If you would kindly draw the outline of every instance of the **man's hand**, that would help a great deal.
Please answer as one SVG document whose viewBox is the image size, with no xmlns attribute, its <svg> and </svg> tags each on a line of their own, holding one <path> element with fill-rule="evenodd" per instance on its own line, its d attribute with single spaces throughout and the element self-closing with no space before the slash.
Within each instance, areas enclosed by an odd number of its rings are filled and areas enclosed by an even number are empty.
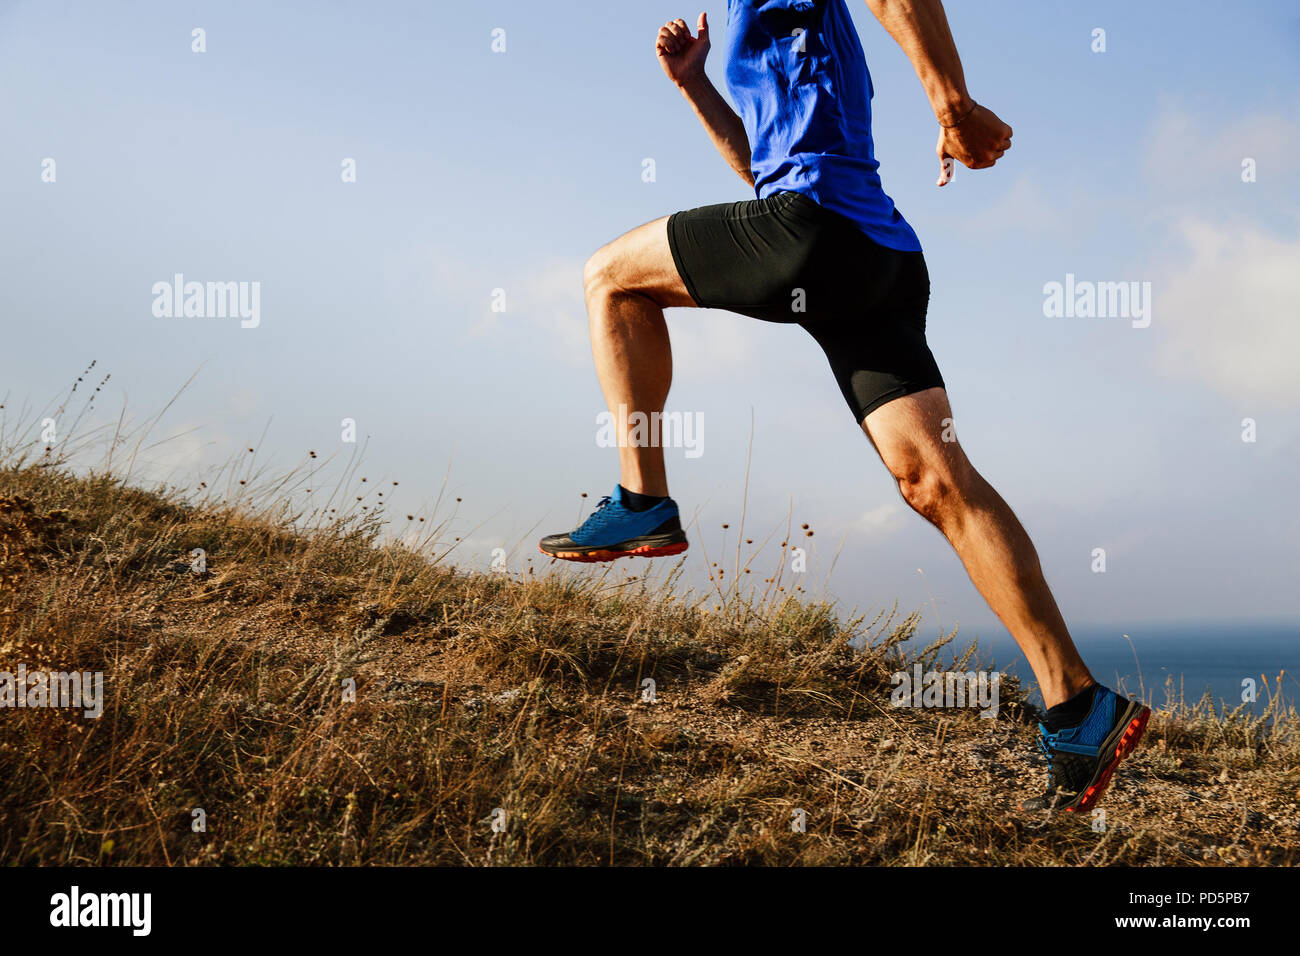
<svg viewBox="0 0 1300 956">
<path fill-rule="evenodd" d="M 946 161 L 953 158 L 972 170 L 990 167 L 1011 147 L 1012 128 L 1003 122 L 991 111 L 974 104 L 967 114 L 953 125 L 948 127 L 941 127 L 936 151 L 941 161 L 941 168 L 938 185 L 943 186 L 951 179 Z"/>
<path fill-rule="evenodd" d="M 706 13 L 700 12 L 697 24 L 697 35 L 693 37 L 685 21 L 680 18 L 669 22 L 659 30 L 656 40 L 656 52 L 660 63 L 666 75 L 679 87 L 704 75 L 704 65 L 710 46 Z"/>
</svg>

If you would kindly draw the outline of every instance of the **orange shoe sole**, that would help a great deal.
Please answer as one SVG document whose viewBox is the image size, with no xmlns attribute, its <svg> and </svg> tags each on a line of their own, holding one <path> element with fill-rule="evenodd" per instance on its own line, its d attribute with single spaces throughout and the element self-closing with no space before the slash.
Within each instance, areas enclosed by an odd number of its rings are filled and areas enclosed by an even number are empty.
<svg viewBox="0 0 1300 956">
<path fill-rule="evenodd" d="M 1128 725 L 1116 745 L 1114 756 L 1104 770 L 1097 783 L 1087 788 L 1077 806 L 1066 808 L 1066 812 L 1085 812 L 1093 807 L 1105 793 L 1114 772 L 1121 760 L 1135 749 L 1145 729 L 1151 715 L 1150 708 L 1144 708 Z"/>
<path fill-rule="evenodd" d="M 539 552 L 550 557 L 562 560 L 584 563 L 605 562 L 632 556 L 650 558 L 674 555 L 687 551 L 688 542 L 680 542 L 658 547 L 649 545 L 629 550 L 615 550 L 603 549 L 587 552 L 548 552 L 539 547 Z"/>
</svg>

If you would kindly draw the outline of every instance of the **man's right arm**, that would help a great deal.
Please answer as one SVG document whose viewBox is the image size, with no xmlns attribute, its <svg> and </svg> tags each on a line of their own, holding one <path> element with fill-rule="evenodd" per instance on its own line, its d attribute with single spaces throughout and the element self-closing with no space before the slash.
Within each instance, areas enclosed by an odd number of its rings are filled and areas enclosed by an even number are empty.
<svg viewBox="0 0 1300 956">
<path fill-rule="evenodd" d="M 665 72 L 691 105 L 719 153 L 746 183 L 753 187 L 754 179 L 750 168 L 751 150 L 742 120 L 725 100 L 704 72 L 704 63 L 709 47 L 707 16 L 701 12 L 697 26 L 697 36 L 692 37 L 684 20 L 671 21 L 660 29 L 656 42 L 656 53 Z"/>
<path fill-rule="evenodd" d="M 755 182 L 751 169 L 751 151 L 746 132 L 741 119 L 725 100 L 706 75 L 702 73 L 697 77 L 678 86 L 708 133 L 715 147 L 727 163 L 752 188 Z"/>
</svg>

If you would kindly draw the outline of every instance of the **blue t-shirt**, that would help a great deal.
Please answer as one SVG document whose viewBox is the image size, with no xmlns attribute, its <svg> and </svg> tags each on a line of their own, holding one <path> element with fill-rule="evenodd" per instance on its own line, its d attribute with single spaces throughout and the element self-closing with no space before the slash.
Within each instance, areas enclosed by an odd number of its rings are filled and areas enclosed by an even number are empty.
<svg viewBox="0 0 1300 956">
<path fill-rule="evenodd" d="M 870 130 L 872 86 L 865 56 L 844 0 L 728 0 L 726 82 L 744 123 L 752 147 L 751 169 L 759 199 L 780 191 L 797 191 L 854 222 L 869 238 L 886 247 L 908 251 L 921 250 L 917 237 L 882 188 Z"/>
</svg>

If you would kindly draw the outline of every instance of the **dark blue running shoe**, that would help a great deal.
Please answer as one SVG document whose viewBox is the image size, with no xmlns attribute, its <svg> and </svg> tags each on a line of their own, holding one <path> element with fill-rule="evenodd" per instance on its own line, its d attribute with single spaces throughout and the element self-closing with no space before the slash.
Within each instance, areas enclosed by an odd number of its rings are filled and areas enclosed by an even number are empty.
<svg viewBox="0 0 1300 956">
<path fill-rule="evenodd" d="M 632 511 L 624 505 L 621 485 L 617 485 L 613 493 L 602 498 L 592 513 L 579 528 L 570 533 L 545 536 L 539 543 L 539 551 L 559 559 L 583 562 L 602 562 L 628 556 L 654 557 L 678 554 L 688 549 L 688 542 L 681 527 L 677 504 L 669 497 L 646 511 Z"/>
<path fill-rule="evenodd" d="M 1063 810 L 1067 812 L 1087 811 L 1097 804 L 1108 786 L 1113 773 L 1122 759 L 1136 748 L 1150 717 L 1150 709 L 1140 702 L 1127 700 L 1105 687 L 1098 685 L 1089 714 L 1079 725 L 1052 732 L 1040 722 L 1038 745 L 1048 762 L 1049 784 L 1046 794 L 1022 802 L 1022 810 Z"/>
</svg>

